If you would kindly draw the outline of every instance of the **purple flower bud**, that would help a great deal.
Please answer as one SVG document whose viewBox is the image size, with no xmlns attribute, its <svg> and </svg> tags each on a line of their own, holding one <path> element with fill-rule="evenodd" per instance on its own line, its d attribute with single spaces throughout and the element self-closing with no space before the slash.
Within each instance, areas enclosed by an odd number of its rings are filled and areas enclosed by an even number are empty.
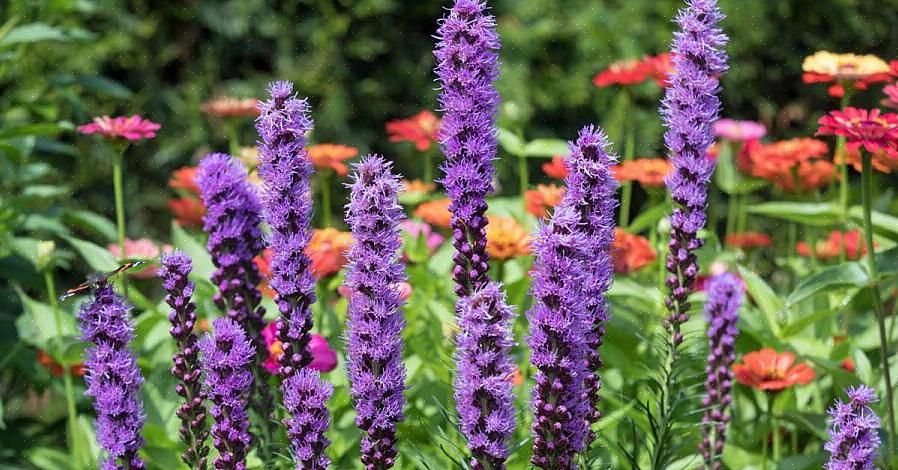
<svg viewBox="0 0 898 470">
<path fill-rule="evenodd" d="M 95 288 L 93 301 L 82 305 L 78 315 L 79 327 L 82 333 L 82 340 L 94 344 L 85 350 L 87 395 L 94 398 L 94 406 L 97 416 L 95 422 L 97 442 L 109 455 L 102 463 L 102 468 L 117 468 L 144 469 L 145 465 L 138 453 L 144 442 L 141 432 L 145 419 L 140 393 L 140 386 L 143 382 L 135 355 L 128 346 L 134 337 L 133 325 L 128 317 L 131 307 L 113 291 L 113 286 L 104 281 Z"/>
<path fill-rule="evenodd" d="M 849 398 L 848 404 L 840 400 L 828 411 L 832 419 L 829 433 L 830 439 L 823 448 L 831 454 L 830 461 L 823 467 L 827 470 L 840 470 L 873 469 L 877 458 L 880 441 L 879 435 L 880 419 L 868 405 L 877 401 L 874 390 L 865 384 L 855 387 L 849 387 L 846 391 Z"/>
</svg>

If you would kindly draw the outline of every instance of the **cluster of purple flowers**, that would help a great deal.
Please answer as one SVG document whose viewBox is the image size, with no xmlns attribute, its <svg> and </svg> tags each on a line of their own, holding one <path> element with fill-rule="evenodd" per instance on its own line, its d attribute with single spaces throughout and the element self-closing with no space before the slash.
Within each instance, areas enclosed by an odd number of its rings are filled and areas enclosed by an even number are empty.
<svg viewBox="0 0 898 470">
<path fill-rule="evenodd" d="M 831 418 L 830 439 L 823 448 L 831 454 L 829 462 L 823 467 L 827 470 L 844 470 L 873 469 L 877 458 L 880 441 L 879 435 L 880 419 L 869 406 L 878 400 L 872 388 L 863 384 L 857 387 L 850 387 L 846 392 L 850 400 L 846 403 L 839 400 L 829 411 Z"/>
<path fill-rule="evenodd" d="M 731 392 L 733 377 L 732 366 L 735 360 L 735 342 L 739 332 L 736 325 L 739 317 L 739 310 L 743 301 L 743 290 L 739 277 L 726 273 L 714 277 L 707 283 L 708 301 L 705 306 L 705 315 L 708 326 L 707 334 L 709 351 L 706 364 L 706 395 L 703 400 L 704 414 L 702 422 L 702 440 L 699 448 L 708 470 L 715 470 L 723 468 L 721 460 L 725 441 L 726 426 L 729 420 L 728 408 L 732 400 Z"/>
</svg>

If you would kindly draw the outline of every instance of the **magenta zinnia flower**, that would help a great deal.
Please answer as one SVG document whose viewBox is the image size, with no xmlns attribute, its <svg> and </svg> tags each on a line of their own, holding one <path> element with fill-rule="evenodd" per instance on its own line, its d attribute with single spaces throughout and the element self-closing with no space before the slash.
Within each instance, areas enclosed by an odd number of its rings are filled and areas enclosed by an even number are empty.
<svg viewBox="0 0 898 470">
<path fill-rule="evenodd" d="M 130 141 L 135 141 L 143 139 L 149 139 L 155 137 L 157 131 L 161 128 L 160 124 L 153 122 L 138 115 L 134 115 L 129 117 L 121 116 L 113 118 L 107 116 L 95 117 L 92 122 L 81 126 L 77 127 L 77 131 L 83 134 L 99 134 L 105 138 L 111 140 L 122 139 Z"/>
<path fill-rule="evenodd" d="M 855 152 L 862 146 L 869 152 L 874 153 L 881 151 L 894 158 L 898 158 L 898 114 L 892 113 L 881 114 L 879 109 L 866 110 L 852 107 L 848 107 L 841 111 L 835 110 L 820 118 L 818 122 L 820 127 L 815 135 L 834 135 L 846 137 L 848 152 Z"/>
<path fill-rule="evenodd" d="M 730 119 L 720 119 L 713 123 L 713 131 L 716 136 L 732 141 L 739 142 L 743 142 L 760 139 L 766 135 L 767 131 L 765 126 L 759 122 L 749 121 L 741 121 Z"/>
</svg>

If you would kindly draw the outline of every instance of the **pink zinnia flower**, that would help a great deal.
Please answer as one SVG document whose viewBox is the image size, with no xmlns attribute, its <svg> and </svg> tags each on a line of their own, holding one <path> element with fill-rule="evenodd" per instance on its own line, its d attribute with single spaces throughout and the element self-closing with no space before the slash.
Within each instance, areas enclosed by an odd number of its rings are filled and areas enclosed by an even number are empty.
<svg viewBox="0 0 898 470">
<path fill-rule="evenodd" d="M 406 220 L 400 223 L 401 229 L 413 239 L 423 238 L 430 253 L 435 252 L 440 245 L 445 241 L 445 237 L 439 233 L 433 231 L 431 226 L 427 223 L 410 220 Z"/>
<path fill-rule="evenodd" d="M 337 364 L 337 356 L 335 351 L 330 348 L 325 338 L 317 334 L 312 333 L 308 346 L 313 358 L 309 366 L 312 369 L 321 372 L 329 372 L 335 369 Z M 276 339 L 276 323 L 272 321 L 262 330 L 262 335 L 269 352 L 269 356 L 266 360 L 263 365 L 270 373 L 275 374 L 278 372 L 278 358 L 283 354 L 282 343 Z"/>
<path fill-rule="evenodd" d="M 713 130 L 715 135 L 731 141 L 739 142 L 743 142 L 760 139 L 765 136 L 767 131 L 765 126 L 760 123 L 752 121 L 741 121 L 730 119 L 720 119 L 713 123 Z"/>
<path fill-rule="evenodd" d="M 881 105 L 885 106 L 898 109 L 898 85 L 892 84 L 884 87 L 883 91 L 888 98 L 881 100 Z"/>
<path fill-rule="evenodd" d="M 150 259 L 157 258 L 162 253 L 167 253 L 173 251 L 173 247 L 167 244 L 160 246 L 151 240 L 143 238 L 137 240 L 125 239 L 125 257 L 121 256 L 120 252 L 120 248 L 118 244 L 109 244 L 107 247 L 108 251 L 117 259 Z M 132 273 L 135 278 L 142 279 L 147 279 L 155 276 L 159 268 L 158 263 L 153 263 L 140 270 Z"/>
<path fill-rule="evenodd" d="M 111 118 L 109 116 L 95 117 L 92 122 L 78 127 L 77 131 L 83 134 L 100 134 L 105 138 L 111 140 L 122 138 L 131 141 L 153 138 L 156 132 L 161 128 L 160 124 L 151 121 L 136 115 L 129 117 L 122 116 Z"/>
<path fill-rule="evenodd" d="M 835 135 L 847 137 L 847 149 L 853 152 L 863 146 L 867 151 L 873 153 L 883 151 L 892 158 L 898 158 L 898 114 L 892 113 L 882 114 L 879 109 L 868 110 L 851 107 L 847 107 L 842 111 L 832 111 L 818 120 L 820 127 L 816 135 Z"/>
</svg>

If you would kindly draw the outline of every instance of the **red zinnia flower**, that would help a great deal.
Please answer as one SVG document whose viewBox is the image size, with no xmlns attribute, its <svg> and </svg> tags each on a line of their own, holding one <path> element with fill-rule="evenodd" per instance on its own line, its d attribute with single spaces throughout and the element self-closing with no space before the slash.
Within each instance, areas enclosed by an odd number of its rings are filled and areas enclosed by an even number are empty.
<svg viewBox="0 0 898 470">
<path fill-rule="evenodd" d="M 866 245 L 860 230 L 855 229 L 844 233 L 837 231 L 832 231 L 827 239 L 818 241 L 815 245 L 815 254 L 818 259 L 825 260 L 839 257 L 844 241 L 845 247 L 846 257 L 851 260 L 857 260 L 866 254 Z M 811 257 L 811 251 L 809 245 L 803 241 L 796 244 L 796 250 L 800 256 Z M 878 246 L 875 242 L 873 246 Z"/>
<path fill-rule="evenodd" d="M 556 155 L 552 157 L 551 161 L 542 165 L 542 169 L 546 175 L 551 178 L 562 180 L 567 177 L 568 171 L 565 165 L 564 158 Z"/>
<path fill-rule="evenodd" d="M 895 158 L 883 149 L 872 154 L 871 164 L 874 169 L 880 172 L 888 174 L 898 170 L 898 158 Z M 862 157 L 859 150 L 847 151 L 846 162 L 854 168 L 857 172 L 862 172 Z M 841 155 L 836 155 L 836 162 L 841 163 Z"/>
<path fill-rule="evenodd" d="M 336 273 L 347 263 L 346 254 L 353 240 L 351 233 L 340 231 L 331 227 L 323 229 L 315 229 L 305 252 L 311 261 L 311 270 L 317 279 Z"/>
<path fill-rule="evenodd" d="M 656 260 L 657 254 L 646 238 L 635 234 L 631 234 L 620 228 L 615 228 L 614 234 L 615 236 L 611 249 L 612 260 L 615 273 L 619 273 L 624 274 L 636 271 L 650 264 Z"/>
<path fill-rule="evenodd" d="M 795 355 L 790 352 L 778 353 L 770 348 L 765 348 L 758 351 L 750 352 L 743 357 L 744 364 L 734 364 L 733 370 L 738 381 L 744 385 L 767 391 L 779 391 L 798 384 L 808 384 L 815 378 L 816 374 L 808 365 L 804 364 L 793 365 L 795 361 Z"/>
<path fill-rule="evenodd" d="M 389 135 L 389 142 L 413 142 L 418 151 L 424 151 L 428 150 L 433 142 L 436 142 L 438 132 L 441 120 L 434 113 L 425 110 L 407 119 L 402 119 L 391 121 L 386 124 L 386 130 Z"/>
<path fill-rule="evenodd" d="M 193 194 L 199 195 L 199 188 L 196 182 L 197 167 L 183 167 L 172 172 L 172 176 L 169 182 L 169 187 L 176 189 L 181 189 Z"/>
<path fill-rule="evenodd" d="M 205 207 L 200 199 L 192 197 L 185 197 L 168 200 L 167 204 L 174 216 L 178 225 L 184 227 L 201 227 L 203 223 L 203 217 L 206 211 Z"/>
<path fill-rule="evenodd" d="M 674 54 L 669 52 L 665 52 L 654 56 L 648 56 L 643 59 L 646 64 L 649 71 L 649 75 L 660 87 L 669 87 L 669 75 L 673 72 L 674 68 L 673 60 Z"/>
<path fill-rule="evenodd" d="M 843 359 L 840 364 L 841 367 L 848 372 L 853 373 L 855 372 L 856 368 L 852 358 L 848 357 L 848 358 Z"/>
<path fill-rule="evenodd" d="M 358 155 L 358 149 L 350 146 L 335 144 L 319 144 L 311 146 L 308 150 L 309 157 L 316 169 L 322 170 L 331 169 L 335 171 L 341 177 L 348 175 L 348 167 L 342 162 Z"/>
<path fill-rule="evenodd" d="M 258 116 L 260 112 L 258 108 L 259 100 L 254 98 L 246 99 L 242 99 L 230 97 L 221 97 L 206 102 L 201 106 L 202 111 L 211 116 L 222 117 Z"/>
<path fill-rule="evenodd" d="M 773 244 L 772 238 L 765 234 L 757 232 L 744 232 L 740 233 L 734 233 L 730 234 L 725 237 L 725 245 L 746 249 L 758 247 L 767 247 Z"/>
<path fill-rule="evenodd" d="M 37 361 L 43 366 L 50 371 L 50 373 L 56 377 L 63 377 L 64 370 L 61 365 L 51 358 L 47 353 L 42 350 L 37 350 Z M 85 369 L 83 363 L 79 362 L 80 363 L 70 366 L 70 371 L 73 376 L 85 376 Z"/>
<path fill-rule="evenodd" d="M 565 188 L 554 185 L 548 185 L 538 184 L 536 190 L 527 190 L 524 196 L 526 204 L 526 211 L 534 216 L 542 218 L 546 216 L 549 208 L 557 206 L 561 201 L 565 193 Z"/>
<path fill-rule="evenodd" d="M 831 162 L 819 159 L 828 154 L 829 148 L 825 142 L 809 138 L 797 138 L 768 144 L 762 144 L 756 141 L 748 141 L 738 155 L 738 165 L 739 170 L 752 176 L 768 180 L 786 192 L 806 192 L 829 184 L 835 174 L 835 167 Z M 796 189 L 796 178 L 799 187 Z"/>
<path fill-rule="evenodd" d="M 414 212 L 414 216 L 418 217 L 432 225 L 443 228 L 449 228 L 451 223 L 451 214 L 449 210 L 449 206 L 452 200 L 446 199 L 440 199 L 421 203 Z"/>
<path fill-rule="evenodd" d="M 882 114 L 878 108 L 870 110 L 848 107 L 841 111 L 832 111 L 819 119 L 820 128 L 816 135 L 835 135 L 847 137 L 847 149 L 853 151 L 863 146 L 868 152 L 875 153 L 881 150 L 898 159 L 898 114 L 892 113 Z"/>
<path fill-rule="evenodd" d="M 612 63 L 607 68 L 596 75 L 593 80 L 594 86 L 602 88 L 617 84 L 622 85 L 631 85 L 644 82 L 648 77 L 651 70 L 644 60 L 636 59 L 631 60 L 619 61 Z"/>
<path fill-rule="evenodd" d="M 123 139 L 130 141 L 153 138 L 155 134 L 161 127 L 159 124 L 143 118 L 137 115 L 129 117 L 122 116 L 113 118 L 107 116 L 95 117 L 91 123 L 77 127 L 78 132 L 85 134 L 99 134 L 108 140 Z"/>
</svg>

